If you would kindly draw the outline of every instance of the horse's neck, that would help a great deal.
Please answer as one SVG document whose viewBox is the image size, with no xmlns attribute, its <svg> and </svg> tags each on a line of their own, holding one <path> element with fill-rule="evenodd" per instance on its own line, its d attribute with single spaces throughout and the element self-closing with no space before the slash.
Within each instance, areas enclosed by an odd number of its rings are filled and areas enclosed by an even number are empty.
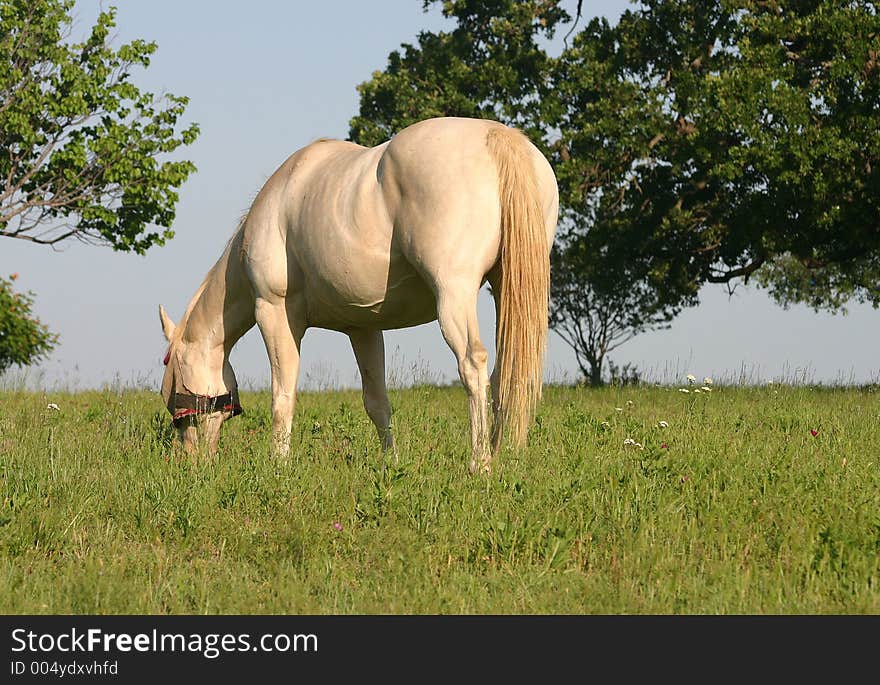
<svg viewBox="0 0 880 685">
<path fill-rule="evenodd" d="M 252 296 L 243 270 L 236 236 L 222 256 L 211 270 L 190 304 L 185 320 L 183 338 L 186 342 L 199 344 L 211 349 L 222 346 L 225 356 L 243 334 L 255 324 Z"/>
</svg>

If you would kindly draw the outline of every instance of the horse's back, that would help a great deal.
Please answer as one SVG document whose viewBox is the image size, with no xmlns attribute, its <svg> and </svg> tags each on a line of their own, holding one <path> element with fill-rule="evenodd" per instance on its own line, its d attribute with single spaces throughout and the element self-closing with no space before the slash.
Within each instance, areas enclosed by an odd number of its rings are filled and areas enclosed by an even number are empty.
<svg viewBox="0 0 880 685">
<path fill-rule="evenodd" d="M 343 330 L 367 327 L 393 328 L 414 325 L 435 319 L 430 291 L 394 243 L 394 228 L 378 179 L 378 166 L 388 143 L 370 149 L 346 141 L 320 140 L 296 152 L 269 179 L 253 204 L 246 228 L 250 235 L 247 250 L 255 291 L 270 290 L 296 300 L 309 326 Z"/>
</svg>

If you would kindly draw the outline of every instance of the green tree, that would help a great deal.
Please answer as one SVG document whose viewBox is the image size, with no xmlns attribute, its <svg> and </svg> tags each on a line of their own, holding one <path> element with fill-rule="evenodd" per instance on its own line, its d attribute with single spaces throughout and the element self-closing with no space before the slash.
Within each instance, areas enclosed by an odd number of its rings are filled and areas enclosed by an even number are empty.
<svg viewBox="0 0 880 685">
<path fill-rule="evenodd" d="M 102 10 L 84 43 L 70 43 L 73 0 L 0 0 L 0 184 L 0 235 L 43 244 L 54 244 L 70 238 L 108 245 L 117 250 L 141 253 L 173 236 L 171 229 L 178 197 L 176 190 L 196 167 L 189 161 L 170 161 L 166 156 L 197 138 L 198 128 L 194 123 L 180 132 L 177 125 L 188 99 L 171 95 L 160 97 L 139 90 L 131 80 L 134 67 L 147 67 L 157 44 L 137 39 L 114 50 L 110 43 L 116 9 Z"/>
<path fill-rule="evenodd" d="M 418 45 L 405 44 L 389 54 L 387 68 L 373 73 L 371 79 L 359 85 L 360 101 L 359 113 L 350 122 L 350 140 L 366 145 L 375 145 L 385 141 L 402 128 L 423 119 L 438 116 L 456 116 L 494 119 L 523 128 L 535 142 L 542 142 L 549 133 L 542 121 L 543 102 L 549 88 L 548 71 L 551 60 L 541 43 L 552 38 L 560 25 L 570 20 L 569 14 L 554 0 L 442 0 L 442 15 L 457 22 L 451 31 L 418 33 Z M 440 0 L 421 0 L 426 11 Z"/>
<path fill-rule="evenodd" d="M 13 273 L 8 279 L 0 277 L 0 373 L 13 365 L 24 366 L 31 364 L 45 357 L 55 346 L 57 339 L 31 312 L 33 300 L 31 293 L 22 293 L 13 291 L 13 283 L 18 275 Z"/>
<path fill-rule="evenodd" d="M 565 171 L 589 186 L 592 178 L 611 178 L 619 189 L 628 240 L 644 245 L 651 254 L 667 247 L 666 267 L 675 283 L 727 282 L 748 277 L 770 264 L 761 281 L 782 301 L 804 301 L 833 307 L 851 297 L 877 303 L 877 265 L 880 252 L 880 157 L 880 20 L 873 2 L 829 0 L 711 1 L 651 0 L 624 14 L 614 29 L 582 33 L 576 46 L 589 59 L 592 50 L 604 49 L 601 59 L 612 70 L 596 89 L 630 89 L 629 108 L 643 115 L 563 124 L 563 138 L 570 131 L 573 149 L 565 152 L 580 160 Z M 629 165 L 624 170 L 604 157 L 597 165 L 589 159 L 611 145 Z M 574 51 L 564 57 L 570 73 L 589 68 Z"/>
<path fill-rule="evenodd" d="M 596 18 L 579 32 L 553 63 L 549 77 L 553 92 L 544 109 L 545 125 L 559 133 L 549 150 L 559 184 L 561 218 L 552 271 L 551 326 L 573 349 L 581 370 L 592 385 L 601 385 L 603 364 L 607 354 L 643 331 L 667 327 L 683 307 L 696 303 L 700 279 L 682 255 L 684 245 L 658 230 L 638 178 L 654 172 L 652 154 L 667 116 L 662 98 L 657 98 L 649 85 L 618 77 L 625 68 L 616 31 L 605 18 Z"/>
</svg>

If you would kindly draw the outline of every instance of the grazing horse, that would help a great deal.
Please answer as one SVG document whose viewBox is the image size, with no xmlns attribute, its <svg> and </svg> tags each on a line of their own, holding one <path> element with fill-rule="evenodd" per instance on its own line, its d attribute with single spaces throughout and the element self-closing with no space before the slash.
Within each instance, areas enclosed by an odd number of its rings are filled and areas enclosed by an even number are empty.
<svg viewBox="0 0 880 685">
<path fill-rule="evenodd" d="M 382 145 L 368 148 L 349 142 L 322 139 L 296 152 L 268 179 L 176 326 L 160 305 L 161 326 L 169 343 L 161 392 L 185 448 L 192 450 L 200 444 L 215 453 L 222 422 L 241 412 L 235 376 L 229 362 L 230 348 L 255 324 L 260 328 L 271 366 L 273 446 L 278 457 L 288 453 L 302 336 L 309 326 L 347 333 L 361 374 L 364 406 L 385 449 L 393 447 L 390 406 L 385 383 L 383 330 L 414 326 L 438 319 L 443 336 L 457 359 L 459 374 L 470 402 L 471 470 L 489 471 L 493 454 L 498 453 L 504 429 L 521 445 L 541 392 L 549 293 L 549 251 L 557 223 L 558 193 L 555 176 L 547 160 L 521 132 L 493 121 L 440 117 L 413 124 Z M 487 369 L 487 352 L 480 340 L 477 313 L 478 290 L 488 280 L 496 306 L 496 363 L 490 379 Z M 490 438 L 488 408 L 490 383 L 494 422 Z"/>
</svg>

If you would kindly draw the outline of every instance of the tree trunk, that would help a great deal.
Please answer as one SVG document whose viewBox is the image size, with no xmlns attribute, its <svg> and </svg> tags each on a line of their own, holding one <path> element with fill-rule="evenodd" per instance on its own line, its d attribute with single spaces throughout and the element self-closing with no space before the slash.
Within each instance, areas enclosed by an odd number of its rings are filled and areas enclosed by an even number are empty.
<svg viewBox="0 0 880 685">
<path fill-rule="evenodd" d="M 589 358 L 589 367 L 588 382 L 591 387 L 600 387 L 603 385 L 602 372 L 604 356 L 600 356 L 597 358 Z"/>
</svg>

